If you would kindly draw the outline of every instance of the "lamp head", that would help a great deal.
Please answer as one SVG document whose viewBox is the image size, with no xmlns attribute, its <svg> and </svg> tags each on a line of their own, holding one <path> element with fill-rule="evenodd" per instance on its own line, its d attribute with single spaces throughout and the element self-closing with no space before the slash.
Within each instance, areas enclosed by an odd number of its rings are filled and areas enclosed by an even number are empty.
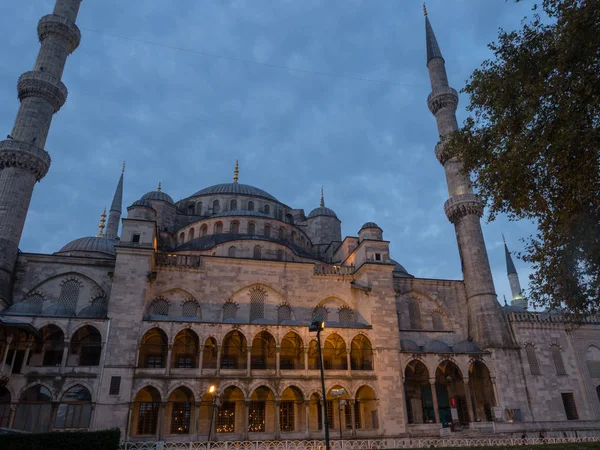
<svg viewBox="0 0 600 450">
<path fill-rule="evenodd" d="M 214 394 L 216 390 L 216 386 L 215 385 L 211 385 L 209 388 L 208 393 L 213 394 Z"/>
<path fill-rule="evenodd" d="M 325 322 L 319 319 L 312 321 L 309 327 L 309 332 L 316 332 L 321 331 L 325 329 Z"/>
</svg>

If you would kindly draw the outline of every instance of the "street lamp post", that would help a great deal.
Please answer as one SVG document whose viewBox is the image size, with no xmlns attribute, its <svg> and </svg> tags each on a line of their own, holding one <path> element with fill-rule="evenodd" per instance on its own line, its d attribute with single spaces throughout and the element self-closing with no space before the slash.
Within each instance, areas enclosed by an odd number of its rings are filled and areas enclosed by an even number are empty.
<svg viewBox="0 0 600 450">
<path fill-rule="evenodd" d="M 338 403 L 339 420 L 340 436 L 340 440 L 344 439 L 343 438 L 342 430 L 341 411 L 342 406 L 346 404 L 345 400 L 339 400 Z M 335 397 L 339 397 L 345 394 L 346 393 L 344 389 L 342 388 L 338 388 L 340 389 L 332 389 L 331 391 L 331 395 Z"/>
<path fill-rule="evenodd" d="M 212 385 L 211 385 L 208 391 L 208 393 L 212 395 L 212 407 L 210 424 L 207 441 L 210 442 L 215 415 L 216 407 L 216 396 L 215 392 L 216 390 L 216 386 Z"/>
<path fill-rule="evenodd" d="M 329 426 L 327 410 L 326 399 L 326 395 L 324 379 L 324 370 L 322 352 L 321 347 L 320 334 L 323 329 L 324 331 L 325 322 L 321 320 L 314 320 L 309 326 L 309 332 L 317 332 L 317 339 L 319 355 L 319 362 L 321 381 L 322 393 L 324 416 L 324 426 L 325 432 L 326 450 L 330 450 L 329 433 Z"/>
</svg>

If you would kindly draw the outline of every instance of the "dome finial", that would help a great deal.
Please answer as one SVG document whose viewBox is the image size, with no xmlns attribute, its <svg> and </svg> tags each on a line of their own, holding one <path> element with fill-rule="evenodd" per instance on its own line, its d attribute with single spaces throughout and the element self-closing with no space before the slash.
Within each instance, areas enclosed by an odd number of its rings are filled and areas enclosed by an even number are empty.
<svg viewBox="0 0 600 450">
<path fill-rule="evenodd" d="M 428 15 L 426 4 L 424 1 L 423 6 L 424 16 L 427 17 Z"/>
<path fill-rule="evenodd" d="M 104 208 L 104 210 L 102 214 L 101 215 L 98 233 L 96 237 L 103 237 L 103 231 L 105 227 L 106 215 L 106 208 Z"/>
<path fill-rule="evenodd" d="M 126 172 L 125 171 L 126 166 L 126 162 L 124 160 L 123 162 L 122 169 L 122 173 Z"/>
<path fill-rule="evenodd" d="M 161 182 L 158 183 L 157 191 L 160 192 L 161 192 Z"/>
<path fill-rule="evenodd" d="M 324 190 L 322 186 L 321 191 L 321 196 L 320 207 L 325 207 L 324 196 Z"/>
<path fill-rule="evenodd" d="M 240 161 L 236 160 L 236 165 L 235 165 L 233 181 L 237 184 L 239 179 L 239 162 Z"/>
</svg>

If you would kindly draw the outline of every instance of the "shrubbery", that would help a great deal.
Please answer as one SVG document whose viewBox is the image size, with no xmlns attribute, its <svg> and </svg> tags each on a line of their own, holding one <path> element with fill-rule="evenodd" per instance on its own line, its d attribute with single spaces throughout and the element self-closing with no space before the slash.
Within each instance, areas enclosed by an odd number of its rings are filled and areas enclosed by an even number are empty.
<svg viewBox="0 0 600 450">
<path fill-rule="evenodd" d="M 600 449 L 600 441 L 595 443 L 584 443 L 562 444 L 549 444 L 510 446 L 494 447 L 456 447 L 448 448 L 450 447 L 438 448 L 438 450 L 467 450 L 477 448 L 511 450 L 546 450 L 550 449 L 559 450 L 577 450 Z"/>
<path fill-rule="evenodd" d="M 110 430 L 94 431 L 66 432 L 57 432 L 26 434 L 8 434 L 0 435 L 0 449 L 5 450 L 118 450 L 120 441 L 120 430 L 115 428 Z"/>
</svg>

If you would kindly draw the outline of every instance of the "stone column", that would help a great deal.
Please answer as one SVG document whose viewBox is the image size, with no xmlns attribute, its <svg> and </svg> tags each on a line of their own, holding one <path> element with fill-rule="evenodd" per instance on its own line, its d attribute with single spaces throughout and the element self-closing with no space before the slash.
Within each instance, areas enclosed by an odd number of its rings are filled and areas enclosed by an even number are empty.
<svg viewBox="0 0 600 450">
<path fill-rule="evenodd" d="M 251 376 L 251 347 L 247 347 L 247 361 L 246 376 L 249 377 Z"/>
<path fill-rule="evenodd" d="M 348 376 L 352 375 L 351 374 L 351 355 L 350 350 L 347 350 L 347 364 Z"/>
<path fill-rule="evenodd" d="M 463 384 L 465 384 L 465 394 L 466 398 L 467 408 L 471 422 L 476 422 L 477 417 L 475 415 L 475 411 L 473 408 L 473 404 L 471 394 L 471 385 L 470 381 L 467 381 Z"/>
<path fill-rule="evenodd" d="M 355 406 L 355 401 L 353 400 L 349 400 L 348 403 L 348 407 L 349 407 L 351 411 L 352 431 L 351 435 L 353 438 L 356 437 L 356 424 L 355 409 L 354 404 Z"/>
<path fill-rule="evenodd" d="M 64 368 L 66 367 L 68 357 L 69 347 L 69 343 L 70 342 L 66 341 L 64 343 L 63 353 L 61 361 L 60 371 L 61 373 L 64 372 Z"/>
<path fill-rule="evenodd" d="M 202 345 L 200 348 L 198 364 L 198 376 L 200 376 L 202 375 L 203 365 L 203 352 L 204 348 Z"/>
<path fill-rule="evenodd" d="M 13 428 L 14 424 L 14 420 L 16 408 L 16 404 L 12 404 L 10 405 L 9 414 L 9 418 L 7 426 L 7 428 Z"/>
<path fill-rule="evenodd" d="M 221 363 L 221 348 L 220 345 L 217 349 L 217 369 L 216 373 L 218 377 L 220 375 Z"/>
<path fill-rule="evenodd" d="M 132 417 L 132 413 L 134 405 L 134 403 L 130 401 L 128 410 L 127 421 L 125 431 L 124 441 L 126 442 L 129 440 L 130 436 Z"/>
<path fill-rule="evenodd" d="M 200 409 L 200 404 L 196 404 L 195 406 L 194 413 L 195 413 L 194 418 L 194 424 L 192 432 L 196 441 L 200 440 L 199 439 L 199 429 Z"/>
<path fill-rule="evenodd" d="M 280 375 L 280 347 L 277 347 L 276 350 L 276 375 L 279 379 Z"/>
<path fill-rule="evenodd" d="M 280 401 L 276 399 L 275 404 L 275 416 L 274 420 L 275 424 L 275 440 L 279 440 L 281 435 L 280 430 Z"/>
<path fill-rule="evenodd" d="M 304 366 L 305 376 L 308 376 L 308 350 L 306 347 L 304 350 Z"/>
<path fill-rule="evenodd" d="M 308 439 L 310 435 L 310 401 L 305 401 L 305 438 Z"/>
<path fill-rule="evenodd" d="M 440 419 L 439 409 L 437 395 L 435 383 L 435 379 L 430 379 L 429 381 L 431 388 L 432 398 L 435 417 L 436 423 L 441 424 Z"/>
<path fill-rule="evenodd" d="M 60 402 L 52 402 L 51 405 L 51 412 L 49 420 L 48 428 L 48 432 L 53 430 L 57 415 L 57 411 L 60 404 Z"/>
<path fill-rule="evenodd" d="M 61 80 L 67 57 L 71 53 L 78 47 L 81 37 L 80 32 L 75 24 L 81 0 L 56 0 L 53 14 L 44 16 L 38 23 L 38 35 L 41 45 L 33 71 L 25 72 L 19 79 L 17 89 L 21 104 L 12 131 L 6 140 L 0 142 L 0 298 L 11 299 L 13 273 L 17 257 L 19 243 L 35 183 L 45 176 L 50 166 L 50 156 L 44 149 L 53 115 L 63 106 L 67 97 L 67 89 Z"/>
<path fill-rule="evenodd" d="M 166 409 L 166 402 L 161 402 L 159 407 L 158 418 L 158 440 L 162 442 L 164 435 L 164 428 Z"/>
<path fill-rule="evenodd" d="M 250 402 L 248 401 L 244 401 L 244 431 L 243 429 L 244 440 L 248 441 L 249 437 L 249 412 Z"/>
<path fill-rule="evenodd" d="M 2 361 L 0 367 L 0 373 L 3 373 L 5 368 L 6 362 L 8 355 L 10 347 L 10 345 L 12 342 L 13 338 L 12 334 L 11 334 L 7 336 L 6 340 L 6 344 L 3 352 Z"/>
<path fill-rule="evenodd" d="M 166 374 L 170 374 L 171 370 L 172 360 L 171 362 L 172 356 L 172 350 L 173 346 L 171 344 L 169 345 L 168 346 L 167 359 L 165 367 L 166 367 Z"/>
<path fill-rule="evenodd" d="M 33 338 L 29 338 L 27 345 L 26 343 L 26 348 L 23 361 L 24 365 L 24 367 L 28 367 L 30 353 L 32 348 L 34 348 L 35 344 L 33 340 Z"/>
</svg>

